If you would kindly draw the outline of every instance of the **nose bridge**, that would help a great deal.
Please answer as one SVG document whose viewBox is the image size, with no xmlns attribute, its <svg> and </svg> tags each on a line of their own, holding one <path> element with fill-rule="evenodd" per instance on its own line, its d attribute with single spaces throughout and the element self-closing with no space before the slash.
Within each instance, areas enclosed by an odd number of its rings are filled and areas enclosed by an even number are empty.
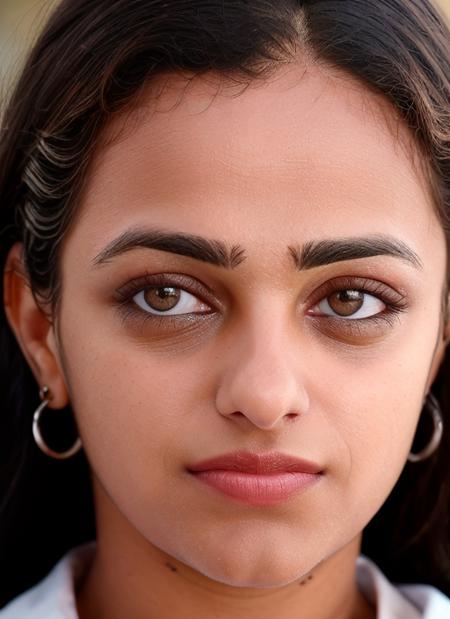
<svg viewBox="0 0 450 619">
<path fill-rule="evenodd" d="M 217 406 L 222 415 L 236 418 L 244 416 L 257 427 L 268 429 L 274 427 L 284 418 L 290 419 L 303 413 L 309 408 L 309 400 L 300 363 L 296 363 L 296 353 L 293 349 L 296 345 L 295 334 L 288 322 L 282 315 L 281 310 L 272 310 L 269 314 L 249 317 L 240 328 L 240 333 L 233 336 L 217 396 Z"/>
</svg>

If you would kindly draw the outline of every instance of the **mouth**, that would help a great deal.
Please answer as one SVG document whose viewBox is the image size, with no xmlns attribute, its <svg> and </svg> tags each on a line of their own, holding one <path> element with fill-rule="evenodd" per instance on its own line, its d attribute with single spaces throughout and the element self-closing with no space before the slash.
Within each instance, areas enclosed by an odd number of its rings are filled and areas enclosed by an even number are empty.
<svg viewBox="0 0 450 619">
<path fill-rule="evenodd" d="M 319 481 L 324 475 L 323 467 L 315 463 L 277 452 L 262 454 L 241 451 L 223 455 L 199 462 L 187 467 L 188 472 L 205 487 L 208 487 L 238 501 L 255 506 L 274 505 L 285 501 L 292 497 L 297 495 Z"/>
</svg>

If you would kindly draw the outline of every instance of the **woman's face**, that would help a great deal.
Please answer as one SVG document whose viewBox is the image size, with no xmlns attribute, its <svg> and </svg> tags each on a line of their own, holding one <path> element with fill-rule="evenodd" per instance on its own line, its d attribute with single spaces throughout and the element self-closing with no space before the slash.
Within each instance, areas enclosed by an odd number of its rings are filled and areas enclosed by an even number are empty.
<svg viewBox="0 0 450 619">
<path fill-rule="evenodd" d="M 121 520 L 121 535 L 137 536 L 211 578 L 234 585 L 270 586 L 292 581 L 347 544 L 362 530 L 386 499 L 405 465 L 426 393 L 442 350 L 440 327 L 446 256 L 445 239 L 407 133 L 387 104 L 349 78 L 311 69 L 291 69 L 264 83 L 253 84 L 237 97 L 226 89 L 215 97 L 216 84 L 200 78 L 188 87 L 172 77 L 155 106 L 141 107 L 138 114 L 116 119 L 108 132 L 118 138 L 98 150 L 78 217 L 63 246 L 62 267 L 63 290 L 59 318 L 58 354 L 86 453 L 92 468 L 103 522 Z M 277 452 L 317 462 L 322 473 L 313 484 L 283 500 L 254 502 L 233 498 L 199 480 L 187 470 L 202 460 L 239 450 L 262 454 Z M 221 259 L 199 259 L 190 242 L 149 247 L 156 230 L 171 235 L 192 235 L 225 246 Z M 140 245 L 104 254 L 105 248 L 129 231 L 138 232 Z"/>
</svg>

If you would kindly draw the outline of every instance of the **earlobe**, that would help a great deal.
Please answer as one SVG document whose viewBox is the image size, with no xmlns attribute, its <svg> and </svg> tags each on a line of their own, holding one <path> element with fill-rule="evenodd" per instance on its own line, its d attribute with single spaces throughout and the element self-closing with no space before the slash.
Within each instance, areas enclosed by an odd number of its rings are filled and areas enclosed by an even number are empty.
<svg viewBox="0 0 450 619">
<path fill-rule="evenodd" d="M 37 302 L 32 293 L 22 258 L 22 243 L 15 243 L 9 252 L 4 269 L 4 303 L 7 320 L 40 388 L 47 384 L 53 395 L 51 407 L 62 408 L 68 404 L 68 396 L 63 375 L 53 346 L 49 346 L 49 341 L 54 341 L 54 327 L 49 319 Z"/>
</svg>

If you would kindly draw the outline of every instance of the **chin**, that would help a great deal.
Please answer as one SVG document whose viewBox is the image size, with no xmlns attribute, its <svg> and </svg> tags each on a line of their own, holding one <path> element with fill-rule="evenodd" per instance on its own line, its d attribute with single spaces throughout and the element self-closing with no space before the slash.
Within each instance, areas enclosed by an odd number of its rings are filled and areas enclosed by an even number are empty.
<svg viewBox="0 0 450 619">
<path fill-rule="evenodd" d="M 222 554 L 212 559 L 205 564 L 191 566 L 208 578 L 215 581 L 231 587 L 246 588 L 257 588 L 266 589 L 284 587 L 307 576 L 314 566 L 310 565 L 306 566 L 299 561 L 292 562 L 291 558 L 275 557 L 267 557 L 263 560 L 257 557 L 247 557 L 243 555 L 235 557 L 227 557 Z"/>
</svg>

